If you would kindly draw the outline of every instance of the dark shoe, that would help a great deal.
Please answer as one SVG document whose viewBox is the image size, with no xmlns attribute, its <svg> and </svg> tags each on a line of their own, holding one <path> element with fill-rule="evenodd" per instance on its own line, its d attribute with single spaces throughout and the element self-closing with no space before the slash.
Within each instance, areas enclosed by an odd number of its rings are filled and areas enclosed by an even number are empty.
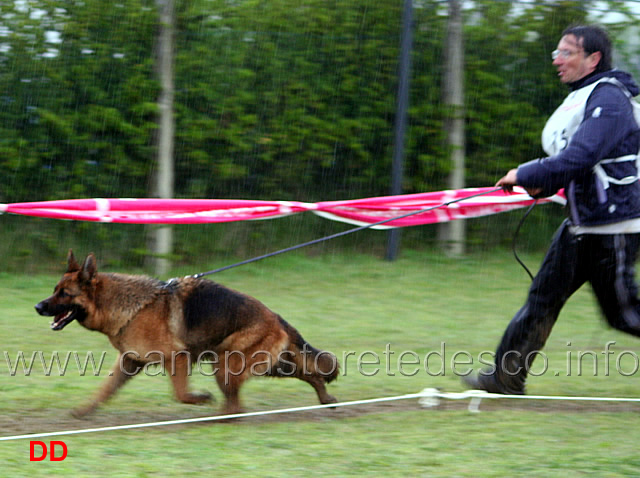
<svg viewBox="0 0 640 478">
<path fill-rule="evenodd" d="M 512 389 L 498 382 L 495 374 L 484 374 L 480 373 L 474 376 L 472 375 L 463 376 L 462 379 L 463 383 L 469 388 L 475 390 L 482 390 L 490 393 L 512 395 L 524 395 L 524 389 Z"/>
</svg>

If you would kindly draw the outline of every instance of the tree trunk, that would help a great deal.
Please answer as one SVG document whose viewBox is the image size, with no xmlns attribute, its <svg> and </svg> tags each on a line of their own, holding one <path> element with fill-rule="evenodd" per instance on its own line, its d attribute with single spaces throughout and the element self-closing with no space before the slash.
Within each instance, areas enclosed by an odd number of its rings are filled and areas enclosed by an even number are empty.
<svg viewBox="0 0 640 478">
<path fill-rule="evenodd" d="M 465 185 L 464 171 L 465 167 L 464 95 L 464 60 L 461 6 L 459 0 L 449 0 L 449 15 L 445 59 L 446 60 L 443 89 L 443 101 L 449 113 L 444 124 L 447 136 L 447 143 L 451 156 L 452 167 L 447 186 L 451 189 L 463 189 Z M 459 256 L 464 254 L 466 237 L 465 224 L 463 219 L 440 224 L 438 228 L 438 241 L 447 253 L 453 256 Z"/>
<path fill-rule="evenodd" d="M 157 45 L 156 71 L 161 85 L 161 91 L 158 99 L 159 117 L 159 126 L 156 140 L 157 150 L 157 168 L 153 173 L 151 197 L 172 198 L 174 194 L 174 143 L 175 131 L 174 108 L 174 87 L 175 15 L 174 0 L 156 0 L 159 11 L 160 17 Z M 173 231 L 171 226 L 162 225 L 160 226 L 150 226 L 149 237 L 149 248 L 151 252 L 151 264 L 156 275 L 160 276 L 167 273 L 171 265 L 169 257 L 172 252 L 173 240 Z"/>
</svg>

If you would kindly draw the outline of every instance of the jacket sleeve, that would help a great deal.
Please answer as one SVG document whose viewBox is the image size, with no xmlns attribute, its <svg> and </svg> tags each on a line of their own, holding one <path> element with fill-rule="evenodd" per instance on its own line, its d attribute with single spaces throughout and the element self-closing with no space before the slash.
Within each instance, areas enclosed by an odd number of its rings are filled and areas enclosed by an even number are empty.
<svg viewBox="0 0 640 478">
<path fill-rule="evenodd" d="M 587 102 L 584 119 L 564 150 L 556 155 L 530 161 L 519 166 L 517 173 L 518 184 L 526 188 L 543 188 L 540 197 L 552 196 L 560 189 L 567 186 L 571 181 L 592 174 L 592 169 L 600 160 L 608 158 L 618 145 L 630 131 L 627 122 L 630 106 L 629 101 L 619 87 L 603 82 L 595 88 Z"/>
</svg>

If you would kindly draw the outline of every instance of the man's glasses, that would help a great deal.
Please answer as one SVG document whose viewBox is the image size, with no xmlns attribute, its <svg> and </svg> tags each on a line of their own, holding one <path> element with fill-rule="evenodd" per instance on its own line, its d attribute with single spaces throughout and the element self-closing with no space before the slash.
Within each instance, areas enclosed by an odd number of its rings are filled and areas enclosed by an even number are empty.
<svg viewBox="0 0 640 478">
<path fill-rule="evenodd" d="M 565 50 L 567 49 L 560 50 L 556 49 L 551 53 L 551 57 L 553 61 L 560 57 L 563 59 L 566 59 L 579 52 L 575 51 Z"/>
</svg>

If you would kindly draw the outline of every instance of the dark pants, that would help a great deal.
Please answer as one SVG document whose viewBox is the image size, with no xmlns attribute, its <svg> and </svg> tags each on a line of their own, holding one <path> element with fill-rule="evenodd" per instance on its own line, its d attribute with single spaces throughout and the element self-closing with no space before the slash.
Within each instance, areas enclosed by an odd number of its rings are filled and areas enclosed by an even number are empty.
<svg viewBox="0 0 640 478">
<path fill-rule="evenodd" d="M 640 308 L 634 276 L 634 267 L 640 240 L 640 234 L 595 235 L 591 234 L 575 236 L 570 231 L 566 220 L 558 230 L 539 270 L 531 285 L 526 303 L 511 320 L 496 351 L 495 381 L 507 393 L 523 393 L 527 373 L 536 354 L 544 345 L 561 310 L 568 298 L 586 282 L 590 283 L 606 320 L 612 327 L 640 337 Z"/>
</svg>

